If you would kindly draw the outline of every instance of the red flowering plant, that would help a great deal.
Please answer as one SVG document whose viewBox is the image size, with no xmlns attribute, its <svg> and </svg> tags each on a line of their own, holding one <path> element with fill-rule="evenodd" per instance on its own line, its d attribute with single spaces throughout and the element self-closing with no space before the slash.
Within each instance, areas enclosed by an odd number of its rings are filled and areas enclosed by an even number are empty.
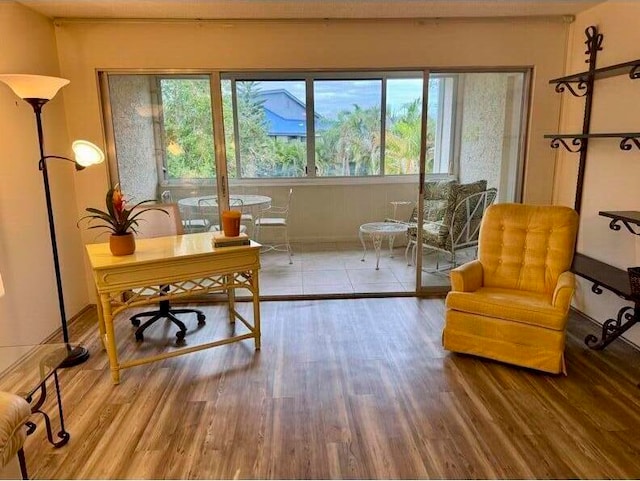
<svg viewBox="0 0 640 481">
<path fill-rule="evenodd" d="M 106 195 L 106 211 L 90 207 L 84 209 L 89 213 L 80 219 L 78 223 L 85 219 L 88 219 L 89 229 L 105 228 L 111 231 L 112 235 L 118 236 L 127 234 L 131 232 L 137 233 L 137 229 L 140 215 L 149 210 L 157 210 L 169 215 L 167 211 L 161 208 L 156 207 L 138 208 L 139 206 L 156 201 L 152 199 L 142 201 L 129 208 L 126 207 L 127 202 L 123 194 L 118 185 L 109 189 Z M 90 225 L 95 221 L 100 223 L 96 225 Z M 131 213 L 136 210 L 135 215 Z"/>
</svg>

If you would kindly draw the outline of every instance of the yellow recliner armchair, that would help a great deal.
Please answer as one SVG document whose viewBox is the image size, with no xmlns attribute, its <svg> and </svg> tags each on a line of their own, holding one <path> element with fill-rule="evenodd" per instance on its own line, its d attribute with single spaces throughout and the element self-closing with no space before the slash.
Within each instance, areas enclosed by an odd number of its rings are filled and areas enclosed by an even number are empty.
<svg viewBox="0 0 640 481">
<path fill-rule="evenodd" d="M 569 309 L 575 286 L 575 277 L 569 270 L 572 262 L 578 225 L 578 214 L 571 208 L 559 206 L 538 206 L 519 204 L 497 204 L 488 208 L 483 218 L 480 231 L 478 258 L 451 271 L 452 289 L 446 297 L 446 317 L 442 340 L 444 348 L 451 351 L 471 354 L 552 373 L 566 373 L 564 358 L 565 332 Z"/>
</svg>

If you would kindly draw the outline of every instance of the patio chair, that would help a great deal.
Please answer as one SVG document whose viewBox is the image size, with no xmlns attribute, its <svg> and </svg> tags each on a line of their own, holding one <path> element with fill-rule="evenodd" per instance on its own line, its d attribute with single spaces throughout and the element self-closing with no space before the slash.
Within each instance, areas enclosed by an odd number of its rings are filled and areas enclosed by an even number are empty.
<svg viewBox="0 0 640 481">
<path fill-rule="evenodd" d="M 286 204 L 282 206 L 276 206 L 272 205 L 260 211 L 254 222 L 256 239 L 259 243 L 261 234 L 263 228 L 283 230 L 284 236 L 284 244 L 264 245 L 266 251 L 272 250 L 277 251 L 288 252 L 289 264 L 292 264 L 293 251 L 290 245 L 288 231 L 288 218 L 291 205 L 293 188 L 290 188 Z"/>
<path fill-rule="evenodd" d="M 494 203 L 497 195 L 497 190 L 494 188 L 486 189 L 486 179 L 468 184 L 458 184 L 453 187 L 449 202 L 439 220 L 428 220 L 423 223 L 422 242 L 423 249 L 430 249 L 436 251 L 436 271 L 440 271 L 439 257 L 438 252 L 449 253 L 451 266 L 455 267 L 457 263 L 456 255 L 458 251 L 477 246 L 481 220 L 487 207 Z M 412 248 L 412 257 L 415 263 L 417 255 L 417 224 L 408 229 L 409 239 L 405 254 Z"/>
<path fill-rule="evenodd" d="M 179 207 L 184 231 L 186 233 L 205 232 L 209 230 L 210 226 L 210 222 L 205 218 L 194 218 L 194 212 L 189 209 Z M 161 193 L 161 199 L 163 203 L 172 204 L 173 202 L 171 191 L 166 190 Z"/>
<path fill-rule="evenodd" d="M 221 226 L 219 223 L 219 210 L 217 200 L 217 196 L 212 196 L 210 197 L 203 197 L 198 200 L 198 204 L 201 216 L 207 219 L 210 223 L 209 231 L 213 232 L 222 231 Z M 230 198 L 229 204 L 230 210 L 237 210 L 244 211 L 244 202 L 240 199 Z M 247 226 L 241 223 L 240 230 L 241 234 L 247 232 Z"/>
</svg>

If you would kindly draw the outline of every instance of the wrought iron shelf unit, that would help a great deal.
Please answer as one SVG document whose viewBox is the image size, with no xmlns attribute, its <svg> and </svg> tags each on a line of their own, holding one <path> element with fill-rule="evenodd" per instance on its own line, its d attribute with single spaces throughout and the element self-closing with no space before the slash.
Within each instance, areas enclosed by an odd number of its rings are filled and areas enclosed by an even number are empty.
<svg viewBox="0 0 640 481">
<path fill-rule="evenodd" d="M 595 69 L 592 71 L 586 71 L 550 80 L 549 83 L 559 85 L 559 84 L 587 82 L 590 76 L 597 80 L 628 74 L 631 79 L 640 79 L 640 59 Z"/>
<path fill-rule="evenodd" d="M 634 146 L 640 150 L 640 133 L 634 132 L 594 133 L 590 131 L 590 122 L 595 81 L 621 75 L 627 74 L 630 79 L 640 79 L 640 59 L 630 61 L 600 68 L 596 68 L 597 53 L 602 50 L 603 34 L 598 32 L 597 26 L 590 26 L 585 29 L 585 40 L 588 70 L 550 80 L 549 84 L 555 84 L 555 90 L 559 93 L 568 92 L 574 96 L 584 98 L 584 111 L 582 132 L 565 134 L 560 133 L 544 135 L 544 137 L 551 140 L 551 148 L 558 148 L 562 146 L 571 153 L 579 153 L 579 160 L 576 191 L 574 206 L 576 211 L 580 212 L 582 203 L 584 176 L 588 149 L 589 139 L 602 138 L 616 138 L 620 139 L 619 149 L 630 152 Z"/>
<path fill-rule="evenodd" d="M 585 31 L 585 39 L 588 70 L 583 72 L 564 76 L 549 81 L 558 93 L 568 92 L 575 97 L 584 98 L 584 110 L 582 132 L 570 134 L 551 134 L 543 136 L 551 141 L 551 148 L 558 148 L 562 146 L 570 152 L 579 154 L 579 159 L 574 208 L 579 213 L 581 209 L 584 178 L 588 149 L 590 139 L 605 138 L 615 138 L 620 139 L 619 149 L 630 152 L 634 146 L 640 150 L 640 133 L 634 132 L 606 133 L 595 133 L 590 130 L 591 113 L 595 81 L 621 75 L 627 75 L 631 80 L 640 79 L 640 59 L 596 69 L 597 52 L 602 50 L 603 35 L 599 33 L 596 26 L 589 26 Z M 634 304 L 622 307 L 614 318 L 606 320 L 603 324 L 600 339 L 591 334 L 585 338 L 585 342 L 591 349 L 603 349 L 631 327 L 640 321 L 640 299 L 631 296 L 631 287 L 627 271 L 576 252 L 571 270 L 576 274 L 592 282 L 592 293 L 603 294 L 603 288 Z M 640 212 L 632 211 L 601 211 L 600 215 L 611 219 L 608 227 L 619 232 L 623 224 L 632 234 L 640 235 Z"/>
<path fill-rule="evenodd" d="M 638 310 L 637 300 L 631 294 L 628 272 L 576 252 L 572 266 L 572 272 L 592 282 L 592 291 L 596 294 L 602 294 L 604 288 L 624 299 L 634 302 L 634 306 L 625 306 L 620 309 L 616 317 L 608 319 L 603 323 L 601 337 L 590 334 L 585 337 L 584 343 L 592 349 L 600 351 L 638 322 L 638 318 L 635 314 Z"/>
</svg>

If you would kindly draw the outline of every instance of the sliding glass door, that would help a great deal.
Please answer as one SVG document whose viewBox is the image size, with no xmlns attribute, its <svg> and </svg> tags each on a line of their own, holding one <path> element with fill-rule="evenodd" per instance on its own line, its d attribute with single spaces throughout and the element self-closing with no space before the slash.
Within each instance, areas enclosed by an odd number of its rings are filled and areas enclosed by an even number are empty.
<svg viewBox="0 0 640 481">
<path fill-rule="evenodd" d="M 291 264 L 286 253 L 271 250 L 263 256 L 263 294 L 276 296 L 405 294 L 449 288 L 449 268 L 475 256 L 477 230 L 484 208 L 493 202 L 519 200 L 528 72 L 454 72 L 416 70 L 408 71 L 270 72 L 100 73 L 112 184 L 119 183 L 131 202 L 147 199 L 178 203 L 186 233 L 218 230 L 220 211 L 229 207 L 242 209 L 244 230 L 262 243 L 282 248 L 287 240 L 295 253 Z M 269 214 L 268 208 L 289 205 L 286 231 L 256 228 L 256 219 Z"/>
<path fill-rule="evenodd" d="M 418 284 L 423 292 L 432 292 L 450 287 L 449 270 L 476 257 L 480 223 L 485 209 L 495 202 L 519 202 L 521 197 L 523 154 L 528 98 L 528 71 L 473 72 L 432 72 L 430 78 L 440 83 L 439 87 L 430 87 L 427 112 L 427 123 L 435 127 L 427 130 L 426 174 L 424 188 L 423 230 L 412 234 L 409 241 L 413 260 L 421 264 Z M 438 181 L 428 175 L 436 165 L 444 166 L 440 160 L 445 150 L 449 153 L 444 157 L 449 160 L 449 177 Z M 435 155 L 431 155 L 431 132 L 447 140 L 434 144 Z M 419 241 L 416 234 L 423 234 Z"/>
</svg>

